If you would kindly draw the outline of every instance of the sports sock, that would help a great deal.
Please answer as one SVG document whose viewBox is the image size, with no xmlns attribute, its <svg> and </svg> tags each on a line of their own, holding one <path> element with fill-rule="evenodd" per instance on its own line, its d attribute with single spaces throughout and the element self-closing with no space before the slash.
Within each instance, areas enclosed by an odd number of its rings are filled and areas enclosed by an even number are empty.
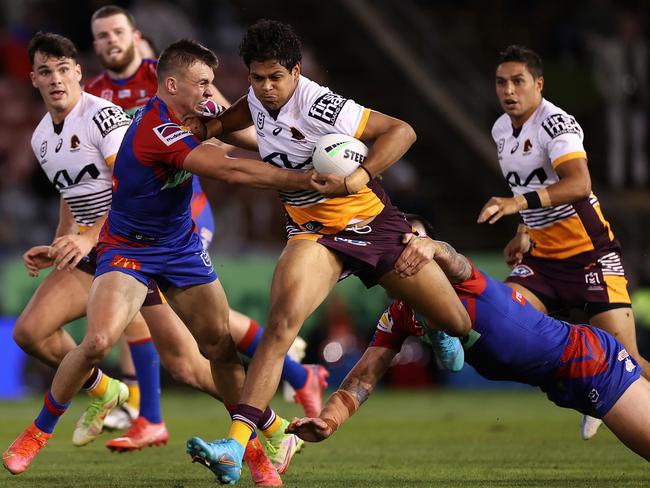
<svg viewBox="0 0 650 488">
<path fill-rule="evenodd" d="M 232 417 L 234 413 L 235 412 L 236 406 L 230 405 L 225 405 L 225 406 L 229 413 L 231 417 L 231 422 L 233 419 Z M 257 434 L 256 430 L 253 430 L 251 436 L 250 434 L 249 440 L 253 440 L 253 439 L 257 438 Z"/>
<path fill-rule="evenodd" d="M 302 388 L 306 383 L 308 376 L 306 369 L 300 363 L 285 355 L 281 378 L 289 383 L 296 390 Z M 237 346 L 238 351 L 251 359 L 259 344 L 264 330 L 256 321 L 251 319 L 247 332 Z"/>
<path fill-rule="evenodd" d="M 232 422 L 228 436 L 228 437 L 232 438 L 245 447 L 252 434 L 255 430 L 264 412 L 252 406 L 244 404 L 238 404 L 232 412 Z"/>
<path fill-rule="evenodd" d="M 159 357 L 151 338 L 130 342 L 128 343 L 135 367 L 140 393 L 140 397 L 139 414 L 153 424 L 162 422 L 160 399 L 160 362 Z"/>
<path fill-rule="evenodd" d="M 44 400 L 44 404 L 40 413 L 34 422 L 37 428 L 46 433 L 52 433 L 60 417 L 67 409 L 71 402 L 63 403 L 56 402 L 52 396 L 50 391 L 48 391 L 45 396 Z"/>
<path fill-rule="evenodd" d="M 91 373 L 87 381 L 84 383 L 83 388 L 87 391 L 90 396 L 95 397 L 102 397 L 105 393 L 109 383 L 110 377 L 104 373 L 101 369 L 95 367 Z"/>
<path fill-rule="evenodd" d="M 129 390 L 129 398 L 127 402 L 129 406 L 138 411 L 140 407 L 140 391 L 136 376 L 124 374 L 122 380 L 127 386 Z"/>
<path fill-rule="evenodd" d="M 277 432 L 278 432 L 282 424 L 282 419 L 269 407 L 267 407 L 260 422 L 259 426 L 266 438 L 273 436 Z"/>
</svg>

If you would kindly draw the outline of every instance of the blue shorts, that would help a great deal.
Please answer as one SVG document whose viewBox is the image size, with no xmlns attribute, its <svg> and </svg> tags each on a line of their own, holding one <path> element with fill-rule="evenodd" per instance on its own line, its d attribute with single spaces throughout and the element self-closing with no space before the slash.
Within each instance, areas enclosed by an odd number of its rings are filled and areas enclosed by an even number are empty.
<svg viewBox="0 0 650 488">
<path fill-rule="evenodd" d="M 217 279 L 217 275 L 212 266 L 209 255 L 203 248 L 198 235 L 193 232 L 172 247 L 165 246 L 155 243 L 144 244 L 140 242 L 130 242 L 126 237 L 112 235 L 105 225 L 100 236 L 98 247 L 97 269 L 95 277 L 111 271 L 118 271 L 131 275 L 146 285 L 153 279 L 163 291 L 172 286 L 176 288 L 209 283 Z"/>
<path fill-rule="evenodd" d="M 208 249 L 213 239 L 215 229 L 213 216 L 211 208 L 209 204 L 206 204 L 198 215 L 193 218 L 196 225 L 196 230 L 202 243 L 203 249 Z"/>
<path fill-rule="evenodd" d="M 572 325 L 570 338 L 554 377 L 541 386 L 550 400 L 562 407 L 572 408 L 589 415 L 600 418 L 605 416 L 632 383 L 641 376 L 641 368 L 616 339 L 605 331 L 584 325 Z"/>
</svg>

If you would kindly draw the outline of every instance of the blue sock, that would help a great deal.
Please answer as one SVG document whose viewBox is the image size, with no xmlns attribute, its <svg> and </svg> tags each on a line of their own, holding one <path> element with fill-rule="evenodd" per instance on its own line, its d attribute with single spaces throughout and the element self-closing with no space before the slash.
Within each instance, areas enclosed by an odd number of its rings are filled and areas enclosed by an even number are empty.
<svg viewBox="0 0 650 488">
<path fill-rule="evenodd" d="M 302 388 L 306 383 L 308 375 L 307 371 L 303 365 L 288 356 L 285 356 L 281 378 L 289 383 L 296 390 Z M 252 357 L 260 342 L 263 333 L 263 329 L 256 321 L 251 320 L 249 328 L 244 337 L 237 346 L 238 351 L 250 358 Z"/>
<path fill-rule="evenodd" d="M 65 403 L 65 404 L 56 402 L 49 391 L 45 394 L 44 404 L 40 413 L 34 422 L 37 428 L 46 433 L 52 433 L 60 417 L 66 410 L 71 402 Z"/>
<path fill-rule="evenodd" d="M 158 354 L 150 338 L 143 341 L 129 342 L 129 346 L 135 367 L 140 393 L 140 405 L 139 414 L 152 423 L 158 423 L 162 422 L 160 399 L 160 362 Z"/>
</svg>

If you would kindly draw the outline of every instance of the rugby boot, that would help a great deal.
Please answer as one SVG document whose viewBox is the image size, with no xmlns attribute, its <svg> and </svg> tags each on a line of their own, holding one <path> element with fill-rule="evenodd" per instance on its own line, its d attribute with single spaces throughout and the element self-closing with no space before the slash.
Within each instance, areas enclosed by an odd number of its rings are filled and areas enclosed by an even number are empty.
<svg viewBox="0 0 650 488">
<path fill-rule="evenodd" d="M 134 422 L 130 429 L 122 436 L 111 440 L 106 443 L 106 447 L 112 451 L 122 452 L 139 450 L 146 447 L 159 446 L 167 444 L 169 436 L 164 422 L 158 423 L 152 423 L 140 415 Z"/>
<path fill-rule="evenodd" d="M 294 398 L 296 402 L 302 405 L 307 417 L 318 417 L 322 408 L 322 402 L 323 392 L 328 385 L 327 380 L 329 373 L 322 365 L 304 365 L 308 374 L 306 382 L 304 386 L 296 391 Z"/>
<path fill-rule="evenodd" d="M 16 475 L 25 471 L 30 465 L 34 458 L 52 436 L 52 434 L 39 430 L 33 422 L 7 449 L 3 454 L 3 465 L 11 474 Z"/>
<path fill-rule="evenodd" d="M 111 378 L 107 387 L 106 391 L 102 397 L 93 398 L 91 402 L 86 409 L 78 421 L 75 428 L 72 441 L 75 446 L 82 446 L 91 442 L 101 434 L 105 418 L 111 410 L 120 406 L 128 400 L 129 392 L 127 385 L 115 379 Z"/>
<path fill-rule="evenodd" d="M 248 442 L 244 455 L 244 460 L 248 465 L 253 482 L 258 486 L 282 486 L 283 483 L 276 469 L 268 457 L 258 437 L 256 437 Z"/>
<path fill-rule="evenodd" d="M 186 452 L 191 456 L 193 462 L 197 462 L 209 468 L 215 475 L 218 481 L 223 484 L 234 484 L 240 479 L 242 466 L 242 462 L 245 450 L 241 444 L 232 438 L 221 439 L 213 442 L 208 442 L 196 436 L 188 440 Z"/>
<path fill-rule="evenodd" d="M 290 422 L 285 419 L 281 419 L 281 426 L 272 434 L 266 440 L 265 447 L 268 456 L 279 474 L 283 474 L 287 469 L 293 456 L 302 448 L 304 441 L 295 435 L 284 433 Z"/>
</svg>

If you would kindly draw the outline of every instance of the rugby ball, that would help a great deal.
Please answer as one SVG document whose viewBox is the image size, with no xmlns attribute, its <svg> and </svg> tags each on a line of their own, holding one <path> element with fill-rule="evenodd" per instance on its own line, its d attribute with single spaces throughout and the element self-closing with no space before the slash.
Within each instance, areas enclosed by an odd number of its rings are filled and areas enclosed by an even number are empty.
<svg viewBox="0 0 650 488">
<path fill-rule="evenodd" d="M 328 134 L 320 138 L 315 145 L 312 156 L 312 162 L 316 171 L 320 173 L 331 173 L 343 176 L 348 176 L 363 163 L 368 153 L 368 148 L 363 142 L 350 136 L 341 134 Z"/>
</svg>

